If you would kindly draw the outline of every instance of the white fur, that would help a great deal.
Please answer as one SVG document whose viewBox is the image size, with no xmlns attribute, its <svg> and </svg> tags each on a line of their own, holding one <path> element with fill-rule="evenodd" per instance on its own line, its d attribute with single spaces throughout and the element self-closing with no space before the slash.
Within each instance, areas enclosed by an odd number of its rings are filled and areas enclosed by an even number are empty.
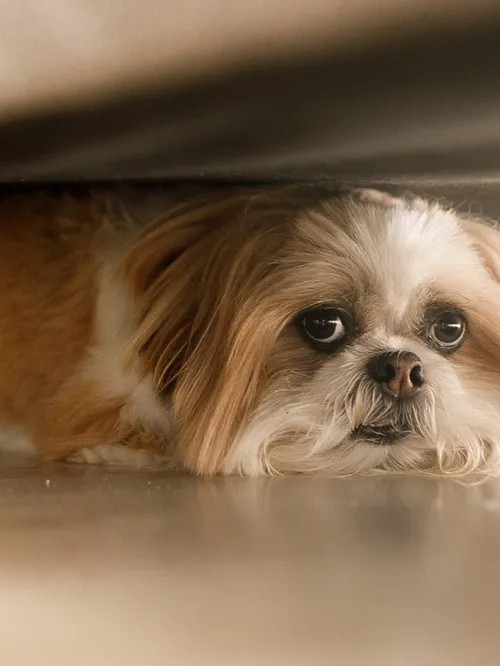
<svg viewBox="0 0 500 666">
<path fill-rule="evenodd" d="M 304 472 L 343 474 L 394 469 L 408 472 L 422 467 L 426 456 L 433 456 L 428 468 L 431 472 L 460 474 L 481 469 L 489 471 L 497 469 L 500 463 L 500 436 L 496 416 L 500 408 L 500 397 L 485 391 L 481 385 L 464 385 L 449 359 L 442 357 L 406 328 L 405 315 L 423 289 L 446 289 L 447 293 L 466 294 L 472 278 L 487 290 L 493 283 L 454 214 L 432 203 L 393 201 L 361 205 L 353 200 L 345 210 L 349 224 L 348 236 L 323 224 L 324 249 L 318 251 L 317 267 L 313 254 L 304 270 L 310 278 L 315 272 L 328 280 L 328 275 L 360 275 L 360 284 L 368 283 L 374 302 L 381 302 L 375 326 L 338 353 L 327 359 L 310 380 L 298 388 L 291 389 L 284 382 L 263 395 L 258 408 L 231 448 L 224 465 L 224 473 L 240 473 L 253 476 L 267 473 Z M 411 351 L 419 356 L 424 366 L 426 378 L 424 398 L 407 410 L 416 432 L 393 446 L 377 445 L 354 439 L 349 435 L 359 425 L 391 418 L 391 408 L 386 405 L 382 408 L 377 391 L 366 379 L 365 363 L 376 351 Z M 305 281 L 297 269 L 297 285 Z"/>
<path fill-rule="evenodd" d="M 163 434 L 166 442 L 173 438 L 173 424 L 170 406 L 161 401 L 155 391 L 151 375 L 144 376 L 139 369 L 137 359 L 131 359 L 127 352 L 136 324 L 134 309 L 131 303 L 130 298 L 116 272 L 114 261 L 108 257 L 101 270 L 96 308 L 95 321 L 94 342 L 88 353 L 81 375 L 93 382 L 101 393 L 103 401 L 117 399 L 123 401 L 124 407 L 120 413 L 123 421 L 133 426 L 145 426 L 152 430 Z M 164 458 L 141 451 L 128 450 L 115 441 L 95 448 L 85 448 L 72 458 L 72 462 L 82 462 L 98 464 L 108 463 L 113 465 L 150 466 L 154 463 L 165 463 Z"/>
<path fill-rule="evenodd" d="M 96 380 L 104 399 L 124 399 L 126 406 L 122 414 L 123 418 L 131 423 L 142 422 L 154 428 L 169 432 L 172 426 L 169 408 L 161 402 L 155 392 L 151 375 L 142 376 L 136 359 L 130 360 L 127 352 L 136 324 L 133 306 L 123 285 L 116 275 L 112 262 L 103 266 L 100 279 L 96 310 L 95 342 L 89 352 L 84 373 Z"/>
</svg>

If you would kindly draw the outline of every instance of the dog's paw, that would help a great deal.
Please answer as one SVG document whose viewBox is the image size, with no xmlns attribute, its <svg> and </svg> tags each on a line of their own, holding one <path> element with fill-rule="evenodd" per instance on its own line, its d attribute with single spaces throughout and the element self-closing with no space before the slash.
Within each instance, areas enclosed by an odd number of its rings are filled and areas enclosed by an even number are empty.
<svg viewBox="0 0 500 666">
<path fill-rule="evenodd" d="M 70 456 L 66 461 L 70 463 L 125 467 L 139 469 L 156 469 L 168 465 L 170 461 L 167 457 L 144 449 L 132 449 L 126 446 L 118 444 L 105 444 L 94 447 L 85 447 Z"/>
</svg>

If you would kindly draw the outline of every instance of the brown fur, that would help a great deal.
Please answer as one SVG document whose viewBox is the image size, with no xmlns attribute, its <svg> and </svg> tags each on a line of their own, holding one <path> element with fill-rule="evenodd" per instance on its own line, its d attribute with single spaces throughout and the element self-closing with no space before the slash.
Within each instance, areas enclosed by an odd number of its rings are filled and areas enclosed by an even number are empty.
<svg viewBox="0 0 500 666">
<path fill-rule="evenodd" d="M 287 234 L 285 224 L 309 198 L 317 198 L 313 191 L 283 188 L 271 194 L 249 190 L 224 197 L 198 196 L 168 212 L 148 228 L 130 248 L 119 267 L 139 308 L 140 325 L 128 351 L 131 359 L 141 357 L 145 374 L 153 372 L 155 385 L 162 395 L 171 394 L 180 431 L 179 452 L 185 466 L 200 473 L 215 473 L 239 427 L 255 403 L 262 382 L 266 380 L 265 362 L 284 322 L 265 302 L 252 303 L 252 289 L 256 281 L 267 282 L 270 298 L 281 275 L 270 268 Z M 123 401 L 103 399 L 98 388 L 80 372 L 93 339 L 95 303 L 103 229 L 111 223 L 99 197 L 71 198 L 39 194 L 4 198 L 0 203 L 0 239 L 3 259 L 0 263 L 0 401 L 6 418 L 21 425 L 45 457 L 65 458 L 81 448 L 117 441 L 132 447 L 164 451 L 167 445 L 162 434 L 139 423 L 127 423 L 122 419 Z M 217 343 L 226 336 L 228 345 Z"/>
<path fill-rule="evenodd" d="M 452 360 L 458 367 L 463 378 L 466 382 L 472 377 L 480 376 L 500 393 L 500 234 L 498 230 L 483 220 L 470 217 L 464 217 L 463 226 L 470 238 L 473 247 L 480 257 L 490 274 L 498 284 L 497 289 L 494 284 L 492 290 L 488 293 L 469 294 L 464 306 L 468 314 L 468 337 L 465 343 Z"/>
<path fill-rule="evenodd" d="M 304 194 L 296 198 L 299 191 L 285 188 L 270 195 L 249 192 L 220 200 L 192 204 L 174 211 L 171 219 L 162 219 L 160 224 L 147 230 L 126 256 L 123 265 L 137 300 L 142 303 L 142 321 L 131 353 L 142 355 L 146 371 L 153 370 L 156 385 L 163 391 L 173 390 L 174 415 L 180 431 L 179 452 L 184 464 L 198 473 L 212 474 L 218 470 L 231 443 L 261 393 L 263 382 L 269 381 L 266 366 L 269 353 L 286 321 L 289 309 L 284 307 L 282 316 L 274 294 L 282 276 L 275 262 L 288 234 L 287 221 L 292 220 L 300 205 L 304 205 Z M 261 284 L 259 302 L 255 302 L 255 286 Z"/>
<path fill-rule="evenodd" d="M 175 450 L 184 467 L 204 475 L 219 472 L 231 446 L 271 387 L 294 389 L 314 376 L 324 361 L 309 350 L 289 323 L 303 307 L 329 301 L 356 313 L 361 333 L 375 327 L 387 305 L 375 289 L 378 274 L 362 273 L 370 253 L 353 233 L 363 233 L 363 227 L 351 226 L 350 208 L 329 200 L 325 205 L 319 192 L 308 188 L 274 188 L 191 195 L 183 203 L 167 201 L 159 214 L 141 232 L 131 222 L 131 228 L 97 196 L 79 198 L 38 195 L 0 199 L 0 401 L 5 419 L 21 425 L 45 457 L 66 458 L 82 448 L 111 443 L 162 453 L 172 452 L 166 432 L 140 415 L 127 416 L 127 396 L 108 394 L 83 370 L 96 336 L 95 310 L 102 262 L 109 261 L 108 232 L 114 230 L 119 241 L 112 263 L 112 278 L 123 281 L 131 298 L 131 335 L 123 343 L 123 370 L 139 368 L 138 381 L 150 376 L 164 407 L 171 404 L 176 427 Z M 500 284 L 497 294 L 467 292 L 468 339 L 451 360 L 464 379 L 480 371 L 500 391 L 500 307 Z M 500 234 L 471 219 L 463 222 L 473 246 L 496 281 L 500 283 Z M 409 311 L 415 325 L 400 321 L 401 330 L 416 328 L 432 291 L 432 286 L 415 295 Z M 368 195 L 369 205 L 393 206 L 393 199 Z M 450 300 L 460 305 L 461 294 L 450 294 Z M 355 251 L 359 266 L 353 270 Z"/>
<path fill-rule="evenodd" d="M 22 425 L 44 451 L 50 454 L 52 441 L 60 427 L 60 416 L 78 412 L 77 405 L 83 404 L 81 413 L 85 414 L 85 402 L 80 394 L 67 388 L 91 339 L 95 288 L 95 261 L 94 242 L 99 224 L 92 203 L 66 198 L 54 198 L 43 195 L 28 196 L 14 196 L 0 201 L 0 244 L 2 256 L 0 264 L 0 400 L 5 417 Z M 61 436 L 66 436 L 67 428 L 62 427 Z"/>
<path fill-rule="evenodd" d="M 61 197 L 37 194 L 29 196 L 14 196 L 0 200 L 0 244 L 2 255 L 0 267 L 0 400 L 3 415 L 9 421 L 22 426 L 44 456 L 54 458 L 66 457 L 80 448 L 111 442 L 121 442 L 133 448 L 164 448 L 164 442 L 138 426 L 134 428 L 126 425 L 121 418 L 122 402 L 103 399 L 95 385 L 82 377 L 81 367 L 93 338 L 96 285 L 102 231 L 107 222 L 104 209 L 97 198 Z"/>
</svg>

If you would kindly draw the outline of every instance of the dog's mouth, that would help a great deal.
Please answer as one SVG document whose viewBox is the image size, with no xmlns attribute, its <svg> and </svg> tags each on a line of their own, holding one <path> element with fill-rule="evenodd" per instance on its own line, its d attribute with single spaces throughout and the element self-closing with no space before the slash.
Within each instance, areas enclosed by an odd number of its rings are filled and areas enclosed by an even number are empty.
<svg viewBox="0 0 500 666">
<path fill-rule="evenodd" d="M 352 431 L 351 436 L 369 443 L 380 445 L 394 445 L 401 441 L 408 433 L 408 429 L 403 426 L 398 426 L 394 424 L 384 425 L 366 425 L 362 424 Z"/>
</svg>

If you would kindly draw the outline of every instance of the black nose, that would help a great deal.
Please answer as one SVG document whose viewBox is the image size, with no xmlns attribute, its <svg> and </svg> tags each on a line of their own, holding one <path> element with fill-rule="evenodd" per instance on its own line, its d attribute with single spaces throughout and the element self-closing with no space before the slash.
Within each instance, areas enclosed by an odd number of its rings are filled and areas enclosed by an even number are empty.
<svg viewBox="0 0 500 666">
<path fill-rule="evenodd" d="M 407 398 L 413 396 L 422 386 L 424 382 L 424 375 L 422 363 L 416 355 L 410 352 L 401 351 L 399 352 L 386 352 L 373 357 L 366 363 L 366 368 L 370 376 L 380 387 L 385 394 L 398 398 Z"/>
</svg>

